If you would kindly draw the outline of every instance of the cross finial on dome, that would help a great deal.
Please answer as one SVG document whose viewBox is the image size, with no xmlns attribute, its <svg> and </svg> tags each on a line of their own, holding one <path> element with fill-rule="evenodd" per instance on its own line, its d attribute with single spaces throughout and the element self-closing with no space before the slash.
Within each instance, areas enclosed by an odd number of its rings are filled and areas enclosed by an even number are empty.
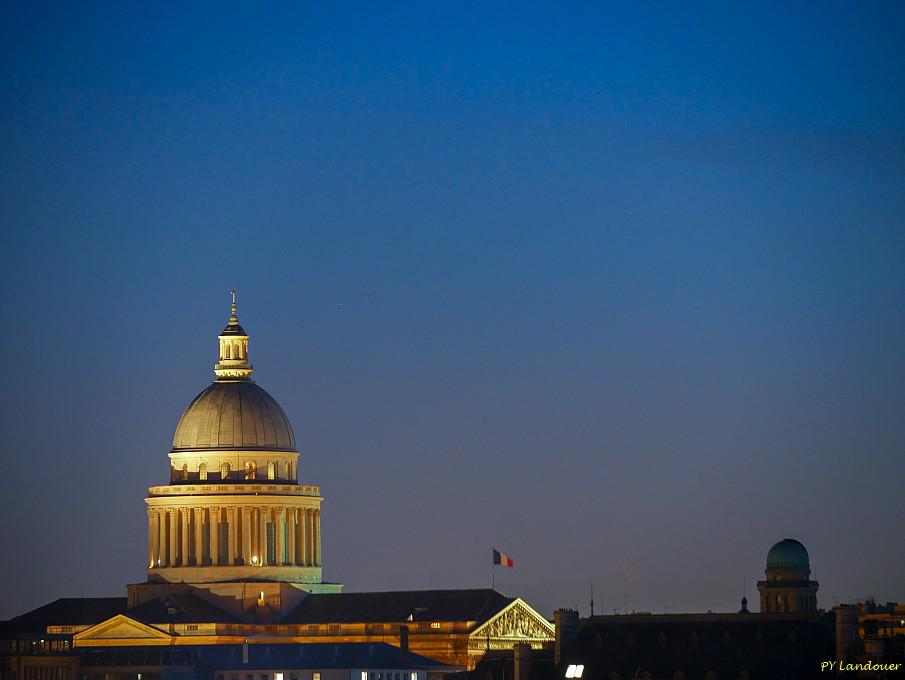
<svg viewBox="0 0 905 680">
<path fill-rule="evenodd" d="M 215 366 L 215 372 L 219 380 L 249 380 L 253 370 L 248 361 L 248 336 L 239 323 L 237 315 L 237 289 L 233 287 L 230 291 L 231 297 L 231 313 L 226 326 L 219 337 L 220 348 L 219 361 Z"/>
</svg>

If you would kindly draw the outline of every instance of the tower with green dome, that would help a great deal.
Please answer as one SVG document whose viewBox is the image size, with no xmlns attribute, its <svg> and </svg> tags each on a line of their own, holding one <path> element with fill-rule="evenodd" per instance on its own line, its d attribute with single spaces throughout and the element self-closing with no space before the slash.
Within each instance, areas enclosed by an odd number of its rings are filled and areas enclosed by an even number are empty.
<svg viewBox="0 0 905 680">
<path fill-rule="evenodd" d="M 766 580 L 759 581 L 757 585 L 761 599 L 760 612 L 765 613 L 817 613 L 816 595 L 818 583 L 810 579 L 810 566 L 808 552 L 802 543 L 794 539 L 786 538 L 774 545 L 768 552 L 765 572 Z"/>
</svg>

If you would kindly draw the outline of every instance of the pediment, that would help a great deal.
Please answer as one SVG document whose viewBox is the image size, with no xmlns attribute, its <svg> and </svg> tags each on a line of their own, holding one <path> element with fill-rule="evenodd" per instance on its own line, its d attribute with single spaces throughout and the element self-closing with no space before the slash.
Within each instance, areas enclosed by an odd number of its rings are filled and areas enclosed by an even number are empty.
<svg viewBox="0 0 905 680">
<path fill-rule="evenodd" d="M 169 641 L 172 637 L 164 631 L 131 618 L 122 614 L 118 614 L 74 635 L 74 641 L 77 645 L 83 642 L 99 640 L 107 641 L 114 640 L 127 640 L 143 641 L 156 640 Z"/>
<path fill-rule="evenodd" d="M 517 598 L 512 603 L 488 620 L 473 630 L 469 637 L 473 639 L 480 639 L 487 638 L 517 641 L 552 641 L 555 637 L 555 629 L 551 624 L 522 600 Z"/>
</svg>

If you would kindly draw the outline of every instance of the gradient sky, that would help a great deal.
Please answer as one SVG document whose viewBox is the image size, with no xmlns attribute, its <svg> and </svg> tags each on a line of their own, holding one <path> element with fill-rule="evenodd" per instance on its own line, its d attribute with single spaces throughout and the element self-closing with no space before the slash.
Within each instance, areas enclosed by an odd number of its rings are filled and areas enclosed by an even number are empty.
<svg viewBox="0 0 905 680">
<path fill-rule="evenodd" d="M 182 409 L 209 381 L 233 285 L 259 381 L 287 410 L 302 451 L 301 479 L 323 487 L 325 577 L 352 590 L 489 586 L 492 545 L 515 557 L 516 569 L 497 574 L 500 590 L 525 596 L 547 615 L 557 606 L 586 607 L 592 579 L 599 609 L 734 611 L 745 588 L 753 602 L 768 547 L 785 536 L 801 539 L 810 551 L 821 606 L 864 597 L 903 601 L 905 493 L 905 9 L 901 3 L 585 4 L 292 3 L 263 10 L 239 4 L 3 3 L 0 36 L 0 235 L 3 334 L 0 619 L 63 596 L 118 595 L 145 575 L 147 486 L 167 481 L 170 440 Z"/>
</svg>

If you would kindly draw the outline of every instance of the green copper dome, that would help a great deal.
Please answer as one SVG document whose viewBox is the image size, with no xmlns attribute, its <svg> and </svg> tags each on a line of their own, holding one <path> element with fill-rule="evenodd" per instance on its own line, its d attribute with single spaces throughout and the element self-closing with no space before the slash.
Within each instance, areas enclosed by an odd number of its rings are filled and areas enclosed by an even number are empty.
<svg viewBox="0 0 905 680">
<path fill-rule="evenodd" d="M 810 572 L 809 555 L 803 544 L 796 540 L 787 538 L 775 544 L 768 553 L 766 566 L 767 570 L 777 569 L 782 570 L 788 570 L 805 571 Z"/>
</svg>

